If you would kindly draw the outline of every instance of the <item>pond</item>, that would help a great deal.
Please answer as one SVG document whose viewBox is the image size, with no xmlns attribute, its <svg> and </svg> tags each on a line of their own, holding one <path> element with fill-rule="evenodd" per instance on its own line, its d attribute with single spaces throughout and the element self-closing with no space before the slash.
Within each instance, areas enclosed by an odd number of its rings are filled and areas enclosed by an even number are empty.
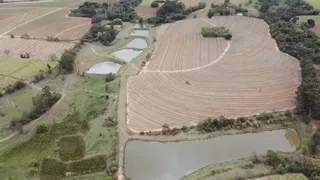
<svg viewBox="0 0 320 180">
<path fill-rule="evenodd" d="M 127 44 L 126 47 L 130 48 L 134 48 L 141 49 L 147 48 L 148 44 L 147 44 L 146 40 L 139 38 L 135 38 L 137 39 L 134 39 Z"/>
<path fill-rule="evenodd" d="M 139 36 L 148 37 L 149 35 L 149 31 L 147 30 L 133 30 L 130 35 L 133 36 Z"/>
<path fill-rule="evenodd" d="M 111 73 L 116 74 L 118 71 L 121 65 L 111 62 L 102 62 L 97 64 L 96 64 L 89 68 L 89 71 L 88 69 L 87 74 L 100 74 L 102 75 Z"/>
<path fill-rule="evenodd" d="M 176 180 L 201 168 L 207 165 L 223 161 L 227 161 L 251 156 L 253 152 L 260 154 L 264 154 L 268 150 L 278 150 L 288 152 L 293 152 L 299 145 L 300 141 L 295 131 L 291 130 L 276 130 L 257 133 L 252 133 L 237 135 L 230 135 L 220 136 L 212 139 L 197 141 L 189 141 L 165 143 L 154 142 L 136 141 L 136 140 L 128 142 L 125 153 L 125 170 L 126 176 L 131 178 L 131 180 Z"/>
<path fill-rule="evenodd" d="M 137 51 L 130 49 L 122 49 L 124 50 L 120 50 L 112 53 L 112 55 L 116 57 L 125 61 L 129 61 L 128 62 L 135 58 L 136 57 L 144 51 Z"/>
<path fill-rule="evenodd" d="M 148 25 L 146 24 L 135 24 L 133 28 L 136 29 L 147 29 L 148 27 Z"/>
</svg>

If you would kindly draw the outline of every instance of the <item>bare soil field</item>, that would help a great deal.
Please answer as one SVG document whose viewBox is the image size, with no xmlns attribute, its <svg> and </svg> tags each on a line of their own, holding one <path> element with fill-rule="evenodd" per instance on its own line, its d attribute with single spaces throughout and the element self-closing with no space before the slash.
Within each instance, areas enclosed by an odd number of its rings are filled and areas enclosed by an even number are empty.
<svg viewBox="0 0 320 180">
<path fill-rule="evenodd" d="M 65 8 L 53 12 L 43 17 L 21 26 L 7 33 L 8 34 L 12 34 L 16 36 L 21 36 L 27 33 L 31 37 L 44 38 L 48 36 L 53 37 L 57 37 L 64 40 L 78 40 L 90 29 L 91 25 L 91 18 L 86 18 L 68 17 L 67 15 L 71 9 Z"/>
<path fill-rule="evenodd" d="M 6 56 L 5 51 L 5 50 L 9 50 L 10 51 L 8 55 L 11 56 L 16 57 L 20 57 L 20 54 L 29 53 L 30 53 L 30 57 L 33 58 L 49 59 L 49 56 L 54 55 L 58 58 L 59 58 L 64 51 L 64 50 L 74 48 L 72 47 L 76 44 L 68 42 L 51 42 L 43 40 L 38 40 L 15 38 L 0 38 L 0 56 Z"/>
<path fill-rule="evenodd" d="M 16 9 L 0 9 L 0 12 L 5 12 L 7 13 L 5 14 L 10 14 L 10 13 L 14 16 L 8 16 L 8 15 L 0 21 L 0 35 L 8 34 L 8 33 L 16 27 L 28 22 L 38 17 L 46 14 L 55 9 L 46 8 L 36 9 L 25 8 L 19 9 L 20 8 Z M 0 13 L 0 17 L 1 17 L 1 13 Z M 20 10 L 20 14 L 19 12 Z"/>
<path fill-rule="evenodd" d="M 32 10 L 33 9 L 2 9 L 0 12 L 0 21 L 11 17 L 23 14 L 28 12 Z"/>
<path fill-rule="evenodd" d="M 232 117 L 247 116 L 275 110 L 283 110 L 295 108 L 295 91 L 300 83 L 300 69 L 298 60 L 278 50 L 274 39 L 270 37 L 268 25 L 264 21 L 253 18 L 238 16 L 231 16 L 227 17 L 215 17 L 211 19 L 192 19 L 171 23 L 168 28 L 158 28 L 161 30 L 157 39 L 156 48 L 147 67 L 139 75 L 129 78 L 128 83 L 127 114 L 128 128 L 136 132 L 162 129 L 162 125 L 167 124 L 171 127 L 177 127 L 194 125 L 209 117 L 217 117 L 221 116 Z M 220 38 L 203 38 L 200 33 L 202 26 L 224 26 L 232 32 L 233 37 L 230 42 Z"/>
<path fill-rule="evenodd" d="M 136 8 L 135 6 L 135 11 L 139 14 L 154 14 L 160 9 L 158 8 L 154 8 L 142 6 L 137 6 Z"/>
</svg>

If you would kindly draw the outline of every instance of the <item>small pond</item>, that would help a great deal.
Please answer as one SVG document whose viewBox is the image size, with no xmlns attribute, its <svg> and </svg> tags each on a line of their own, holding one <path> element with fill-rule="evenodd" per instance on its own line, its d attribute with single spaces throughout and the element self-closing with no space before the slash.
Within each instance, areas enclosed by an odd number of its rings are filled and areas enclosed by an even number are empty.
<svg viewBox="0 0 320 180">
<path fill-rule="evenodd" d="M 126 47 L 130 48 L 134 48 L 141 49 L 147 48 L 148 45 L 145 39 L 137 38 L 135 39 L 134 39 L 127 44 Z"/>
<path fill-rule="evenodd" d="M 88 69 L 87 74 L 107 74 L 111 73 L 116 74 L 118 71 L 121 65 L 111 62 L 103 62 L 96 64 L 89 68 L 89 71 Z"/>
<path fill-rule="evenodd" d="M 139 36 L 148 37 L 149 35 L 149 31 L 147 30 L 133 30 L 130 35 L 133 36 Z"/>
<path fill-rule="evenodd" d="M 133 28 L 136 29 L 147 29 L 148 27 L 148 25 L 146 24 L 135 24 Z"/>
<path fill-rule="evenodd" d="M 205 166 L 216 162 L 227 161 L 251 156 L 253 152 L 260 154 L 264 154 L 268 150 L 278 150 L 288 152 L 294 151 L 299 145 L 300 141 L 295 131 L 291 130 L 276 130 L 257 133 L 252 133 L 237 135 L 229 135 L 221 136 L 211 139 L 199 141 L 188 141 L 173 143 L 146 142 L 142 141 L 131 141 L 127 143 L 125 154 L 125 174 L 133 180 L 176 180 Z"/>
<path fill-rule="evenodd" d="M 124 50 L 120 50 L 112 53 L 112 55 L 116 57 L 125 61 L 129 61 L 128 62 L 135 58 L 136 57 L 144 51 L 140 50 L 142 51 L 137 51 L 130 49 L 122 49 Z"/>
</svg>

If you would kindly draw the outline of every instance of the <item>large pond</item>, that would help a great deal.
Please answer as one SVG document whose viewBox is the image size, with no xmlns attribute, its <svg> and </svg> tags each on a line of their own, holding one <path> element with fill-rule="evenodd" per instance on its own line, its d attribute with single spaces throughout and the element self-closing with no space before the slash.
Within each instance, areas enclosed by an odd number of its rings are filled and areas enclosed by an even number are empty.
<svg viewBox="0 0 320 180">
<path fill-rule="evenodd" d="M 87 74 L 106 74 L 113 73 L 113 74 L 117 73 L 121 65 L 111 62 L 102 62 L 97 64 L 96 64 L 91 67 L 87 72 Z"/>
<path fill-rule="evenodd" d="M 292 130 L 276 130 L 274 131 L 270 131 L 258 133 L 253 133 L 237 135 L 230 135 L 222 136 L 211 139 L 199 141 L 188 141 L 173 143 L 145 142 L 143 141 L 131 141 L 127 143 L 125 154 L 125 171 L 127 176 L 134 180 L 176 180 L 205 166 L 216 162 L 227 161 L 251 156 L 253 152 L 260 154 L 264 154 L 268 150 L 278 150 L 288 152 L 292 152 L 298 147 L 300 142 L 297 134 Z"/>
<path fill-rule="evenodd" d="M 147 48 L 148 45 L 145 39 L 137 38 L 135 39 L 134 39 L 127 44 L 126 47 L 130 48 L 134 48 L 141 49 Z"/>
<path fill-rule="evenodd" d="M 135 58 L 136 57 L 143 52 L 142 50 L 140 51 L 141 50 L 138 51 L 130 49 L 122 49 L 124 50 L 120 50 L 112 53 L 112 55 L 116 57 L 125 61 L 129 61 L 128 62 Z"/>
<path fill-rule="evenodd" d="M 133 36 L 139 36 L 148 37 L 149 35 L 149 31 L 147 30 L 133 30 L 130 35 Z"/>
</svg>

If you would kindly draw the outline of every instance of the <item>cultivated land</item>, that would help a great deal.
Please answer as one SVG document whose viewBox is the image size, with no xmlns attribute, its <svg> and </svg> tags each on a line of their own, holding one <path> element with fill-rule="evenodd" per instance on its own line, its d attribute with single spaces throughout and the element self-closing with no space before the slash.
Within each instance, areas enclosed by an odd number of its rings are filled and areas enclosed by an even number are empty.
<svg viewBox="0 0 320 180">
<path fill-rule="evenodd" d="M 66 42 L 52 42 L 43 40 L 39 40 L 15 38 L 0 38 L 0 56 L 8 56 L 5 53 L 6 50 L 10 50 L 9 56 L 20 57 L 21 54 L 30 53 L 30 57 L 34 57 L 44 59 L 49 59 L 49 56 L 54 55 L 58 58 L 60 57 L 63 52 L 67 49 L 71 49 L 73 48 L 75 44 L 74 43 Z"/>
<path fill-rule="evenodd" d="M 229 117 L 247 116 L 269 111 L 291 109 L 295 107 L 295 92 L 300 82 L 299 62 L 294 58 L 278 51 L 274 40 L 270 37 L 268 26 L 264 21 L 252 18 L 237 16 L 229 17 L 216 17 L 209 20 L 205 19 L 193 19 L 177 22 L 170 25 L 163 36 L 157 42 L 156 49 L 149 63 L 140 75 L 130 78 L 128 82 L 128 127 L 136 132 L 162 129 L 162 124 L 167 124 L 171 127 L 177 127 L 193 125 L 209 117 L 218 117 L 222 115 Z M 233 35 L 231 42 L 216 38 L 203 38 L 200 33 L 201 27 L 206 26 L 223 26 L 229 29 Z"/>
</svg>

